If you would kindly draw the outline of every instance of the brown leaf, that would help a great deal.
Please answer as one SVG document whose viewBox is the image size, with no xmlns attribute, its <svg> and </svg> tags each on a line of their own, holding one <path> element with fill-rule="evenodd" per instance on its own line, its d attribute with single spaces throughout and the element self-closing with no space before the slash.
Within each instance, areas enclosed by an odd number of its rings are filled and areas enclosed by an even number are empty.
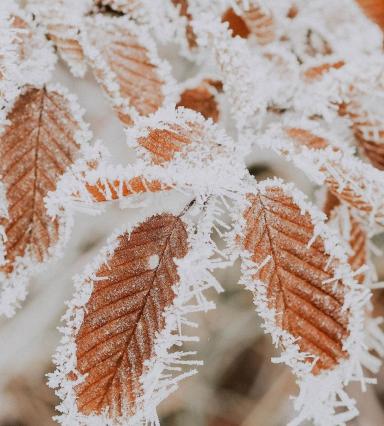
<svg viewBox="0 0 384 426">
<path fill-rule="evenodd" d="M 163 103 L 165 99 L 163 88 L 165 83 L 160 75 L 159 66 L 151 61 L 151 57 L 154 53 L 149 51 L 148 47 L 143 44 L 139 36 L 142 30 L 124 17 L 111 18 L 99 16 L 89 18 L 87 35 L 89 45 L 85 52 L 96 79 L 110 98 L 115 109 L 121 121 L 127 125 L 132 125 L 132 118 L 128 107 L 132 107 L 141 115 L 148 115 L 156 111 Z M 93 50 L 97 49 L 97 55 Z M 115 84 L 117 88 L 111 87 Z"/>
<path fill-rule="evenodd" d="M 275 321 L 280 328 L 287 331 L 296 338 L 301 351 L 320 357 L 313 369 L 314 374 L 334 367 L 347 356 L 343 349 L 343 342 L 348 335 L 348 313 L 342 311 L 344 300 L 344 289 L 341 281 L 326 285 L 323 281 L 333 277 L 335 264 L 325 250 L 323 240 L 319 236 L 308 246 L 314 235 L 314 227 L 311 217 L 308 213 L 302 214 L 300 208 L 289 195 L 286 195 L 280 187 L 270 185 L 261 193 L 247 195 L 251 205 L 244 213 L 246 224 L 243 246 L 251 255 L 251 260 L 260 265 L 269 255 L 271 259 L 254 275 L 254 279 L 262 280 L 267 287 L 268 307 L 276 311 Z"/>
<path fill-rule="evenodd" d="M 183 258 L 188 252 L 186 227 L 179 217 L 164 213 L 160 215 L 153 216 L 135 228 L 130 234 L 125 233 L 118 237 L 118 246 L 96 273 L 91 296 L 85 307 L 85 316 L 76 338 L 76 368 L 82 374 L 87 374 L 84 382 L 76 386 L 75 390 L 79 412 L 86 415 L 93 413 L 99 414 L 106 409 L 110 418 L 134 414 L 138 395 L 141 390 L 141 378 L 145 370 L 145 362 L 153 356 L 155 337 L 164 327 L 164 312 L 172 303 L 175 296 L 172 288 L 179 280 L 175 259 Z"/>
<path fill-rule="evenodd" d="M 384 27 L 384 2 L 381 0 L 357 0 L 357 2 L 367 16 L 373 21 L 380 26 L 383 31 Z"/>
<path fill-rule="evenodd" d="M 244 11 L 241 16 L 237 15 L 233 9 L 229 8 L 222 16 L 222 22 L 228 22 L 230 30 L 232 30 L 232 37 L 239 36 L 243 38 L 248 38 L 253 35 L 260 44 L 266 44 L 272 42 L 275 38 L 275 23 L 273 17 L 257 6 L 251 6 L 248 10 Z"/>
<path fill-rule="evenodd" d="M 199 85 L 194 88 L 185 90 L 181 93 L 179 102 L 177 103 L 177 107 L 181 106 L 201 113 L 206 119 L 210 118 L 215 122 L 218 122 L 220 113 L 218 103 L 215 96 L 215 90 L 212 90 L 212 84 L 202 81 Z"/>
<path fill-rule="evenodd" d="M 95 202 L 101 202 L 120 199 L 119 198 L 146 192 L 156 192 L 169 189 L 169 186 L 163 184 L 157 180 L 149 181 L 143 177 L 139 176 L 128 180 L 130 181 L 116 179 L 112 181 L 108 180 L 99 181 L 95 184 L 86 183 L 86 188 Z"/>
<path fill-rule="evenodd" d="M 7 239 L 5 246 L 6 250 L 6 266 L 2 269 L 9 273 L 13 270 L 16 258 L 30 255 L 35 261 L 40 262 L 46 259 L 49 249 L 57 242 L 59 234 L 59 223 L 57 218 L 53 220 L 47 213 L 44 203 L 45 197 L 49 191 L 55 190 L 57 181 L 65 171 L 73 162 L 79 148 L 75 138 L 75 132 L 79 131 L 79 124 L 71 115 L 68 102 L 59 92 L 42 89 L 30 88 L 18 99 L 8 117 L 10 123 L 0 137 L 0 173 L 2 181 L 5 186 L 9 218 L 0 220 L 4 226 Z"/>
</svg>

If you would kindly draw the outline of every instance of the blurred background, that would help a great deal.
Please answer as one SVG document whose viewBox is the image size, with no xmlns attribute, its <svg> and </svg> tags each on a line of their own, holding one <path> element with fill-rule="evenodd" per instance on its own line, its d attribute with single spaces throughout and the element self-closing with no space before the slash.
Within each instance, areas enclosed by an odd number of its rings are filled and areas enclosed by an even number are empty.
<svg viewBox="0 0 384 426">
<path fill-rule="evenodd" d="M 219 295 L 212 292 L 209 297 L 217 303 L 217 310 L 198 316 L 200 342 L 191 344 L 187 349 L 198 350 L 200 359 L 204 359 L 204 366 L 199 368 L 199 374 L 182 382 L 178 391 L 161 404 L 159 410 L 162 426 L 285 426 L 293 416 L 293 404 L 289 396 L 297 393 L 296 382 L 287 367 L 271 363 L 271 358 L 279 352 L 272 346 L 270 336 L 264 335 L 252 302 L 252 295 L 237 284 L 239 277 L 239 264 L 216 273 L 226 291 Z M 106 239 L 114 229 L 132 220 L 135 212 L 111 204 L 103 215 L 93 216 L 77 213 L 73 233 L 64 257 L 50 266 L 48 270 L 31 280 L 30 291 L 26 301 L 13 319 L 0 321 L 0 426 L 48 426 L 56 424 L 52 419 L 58 401 L 53 391 L 47 387 L 45 374 L 53 370 L 51 357 L 60 339 L 59 326 L 61 317 L 65 311 L 65 301 L 70 299 L 73 292 L 72 276 L 82 272 L 83 268 L 105 243 Z M 91 76 L 76 81 L 68 73 L 65 67 L 59 64 L 55 78 L 78 96 L 81 104 L 86 110 L 85 119 L 90 125 L 96 139 L 101 138 L 120 163 L 132 161 L 133 153 L 127 149 L 123 130 Z M 294 182 L 313 199 L 315 190 L 298 170 L 267 152 L 255 152 L 247 160 L 251 172 L 258 179 L 276 175 Z M 370 426 L 384 425 L 384 368 L 378 376 L 378 385 L 369 387 L 366 393 L 361 393 L 357 385 L 350 392 L 356 397 L 361 414 L 351 425 Z M 191 76 L 195 71 L 189 63 L 181 61 L 175 73 L 178 78 Z M 379 291 L 375 295 L 375 309 L 378 314 L 383 312 L 384 294 Z M 375 259 L 380 281 L 384 280 L 384 265 L 380 257 Z M 379 246 L 384 246 L 379 236 L 376 242 Z"/>
</svg>

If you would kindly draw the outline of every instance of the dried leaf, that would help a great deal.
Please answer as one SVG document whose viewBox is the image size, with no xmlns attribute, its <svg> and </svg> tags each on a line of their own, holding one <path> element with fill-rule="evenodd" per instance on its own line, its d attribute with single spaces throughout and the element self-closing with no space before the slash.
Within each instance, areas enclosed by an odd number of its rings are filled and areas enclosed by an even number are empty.
<svg viewBox="0 0 384 426">
<path fill-rule="evenodd" d="M 98 15 L 87 19 L 87 32 L 81 43 L 88 61 L 91 66 L 96 79 L 109 97 L 122 122 L 127 125 L 131 124 L 136 115 L 149 115 L 167 102 L 170 95 L 170 86 L 173 81 L 170 75 L 168 65 L 157 57 L 155 45 L 143 28 L 138 26 L 124 16 L 111 18 L 106 16 Z"/>
<path fill-rule="evenodd" d="M 94 201 L 101 202 L 120 199 L 132 195 L 148 192 L 156 192 L 169 189 L 169 186 L 163 185 L 160 181 L 156 180 L 150 181 L 140 176 L 127 180 L 118 180 L 118 179 L 111 181 L 107 179 L 100 180 L 95 184 L 86 183 L 86 188 Z"/>
<path fill-rule="evenodd" d="M 222 22 L 228 22 L 230 30 L 232 30 L 232 37 L 239 36 L 243 38 L 248 38 L 253 35 L 260 44 L 267 44 L 271 42 L 275 39 L 275 23 L 272 16 L 258 6 L 253 5 L 240 16 L 236 14 L 233 8 L 229 8 L 222 16 Z"/>
<path fill-rule="evenodd" d="M 137 122 L 136 128 L 128 132 L 128 141 L 134 141 L 140 155 L 146 159 L 150 158 L 151 163 L 158 165 L 164 165 L 174 159 L 177 155 L 184 159 L 188 159 L 190 165 L 195 164 L 201 164 L 199 161 L 212 163 L 213 161 L 222 157 L 232 142 L 213 124 L 206 120 L 199 114 L 194 111 L 187 109 L 177 109 L 170 108 L 159 110 L 153 117 L 147 118 L 142 118 L 141 122 Z"/>
<path fill-rule="evenodd" d="M 11 273 L 19 274 L 26 269 L 34 268 L 53 254 L 58 242 L 64 237 L 64 211 L 54 219 L 48 214 L 45 203 L 48 191 L 54 191 L 60 178 L 74 161 L 80 147 L 87 135 L 84 125 L 79 119 L 76 105 L 58 88 L 46 89 L 28 88 L 18 99 L 8 116 L 9 123 L 0 137 L 0 172 L 8 208 L 7 216 L 0 219 L 5 231 L 5 262 L 0 269 L 12 282 Z M 20 275 L 13 285 L 18 285 L 18 281 L 22 282 Z M 12 303 L 9 293 L 7 297 L 8 302 Z M 8 287 L 3 282 L 3 290 Z"/>
<path fill-rule="evenodd" d="M 243 247 L 251 254 L 251 260 L 260 266 L 269 257 L 269 261 L 265 263 L 253 277 L 266 285 L 268 307 L 276 312 L 275 319 L 277 326 L 295 337 L 302 352 L 307 352 L 319 358 L 313 369 L 313 373 L 317 374 L 323 370 L 331 369 L 347 356 L 342 344 L 348 335 L 348 313 L 342 311 L 344 300 L 344 287 L 341 281 L 327 285 L 323 282 L 333 277 L 335 267 L 328 254 L 320 237 L 314 239 L 315 231 L 310 214 L 302 214 L 301 209 L 291 197 L 285 194 L 279 186 L 271 186 L 256 194 L 248 194 L 248 200 L 251 204 L 244 214 L 246 225 Z"/>
<path fill-rule="evenodd" d="M 206 81 L 202 81 L 200 84 L 193 88 L 187 89 L 181 93 L 179 102 L 177 103 L 177 107 L 181 106 L 201 113 L 206 119 L 210 118 L 215 122 L 218 122 L 220 113 L 218 103 L 216 99 L 216 95 L 217 91 L 212 84 Z"/>
<path fill-rule="evenodd" d="M 367 16 L 381 27 L 381 29 L 384 29 L 384 4 L 382 0 L 357 0 L 357 2 Z"/>
<path fill-rule="evenodd" d="M 187 232 L 184 224 L 179 217 L 164 213 L 150 218 L 135 228 L 130 234 L 126 233 L 120 236 L 116 247 L 105 263 L 100 266 L 92 281 L 93 290 L 85 308 L 86 314 L 76 337 L 76 369 L 82 374 L 87 374 L 85 381 L 75 387 L 78 411 L 87 415 L 92 413 L 99 414 L 106 409 L 109 417 L 114 418 L 134 414 L 138 396 L 142 389 L 140 380 L 145 370 L 145 361 L 151 359 L 157 334 L 165 327 L 163 312 L 172 304 L 175 295 L 172 287 L 179 281 L 175 259 L 181 259 L 188 253 Z"/>
</svg>

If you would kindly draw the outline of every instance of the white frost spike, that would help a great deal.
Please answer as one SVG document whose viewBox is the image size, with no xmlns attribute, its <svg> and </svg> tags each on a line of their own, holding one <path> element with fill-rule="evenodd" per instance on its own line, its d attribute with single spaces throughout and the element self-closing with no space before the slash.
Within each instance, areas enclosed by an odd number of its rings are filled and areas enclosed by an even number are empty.
<svg viewBox="0 0 384 426">
<path fill-rule="evenodd" d="M 289 424 L 297 425 L 306 420 L 312 420 L 318 426 L 340 425 L 355 417 L 358 413 L 354 400 L 347 395 L 343 389 L 346 384 L 353 381 L 361 382 L 363 387 L 372 381 L 364 377 L 361 364 L 366 360 L 368 352 L 364 344 L 365 306 L 369 300 L 371 293 L 355 281 L 348 263 L 348 258 L 335 232 L 324 223 L 325 215 L 306 201 L 306 197 L 291 184 L 285 184 L 277 179 L 265 181 L 256 185 L 252 192 L 263 194 L 268 187 L 280 187 L 285 196 L 292 197 L 293 201 L 301 210 L 302 215 L 309 214 L 314 228 L 314 234 L 323 241 L 325 253 L 333 259 L 334 265 L 334 279 L 343 282 L 344 296 L 342 312 L 349 312 L 347 328 L 349 333 L 343 342 L 343 349 L 349 356 L 345 359 L 341 358 L 335 367 L 323 370 L 315 376 L 311 371 L 313 364 L 316 359 L 313 355 L 301 351 L 294 336 L 279 326 L 276 322 L 276 311 L 270 308 L 267 284 L 255 278 L 256 271 L 262 266 L 252 263 L 252 254 L 243 249 L 241 255 L 244 260 L 242 268 L 243 274 L 241 281 L 254 295 L 254 301 L 257 311 L 263 319 L 265 332 L 270 334 L 274 343 L 282 347 L 283 351 L 280 357 L 273 359 L 273 362 L 283 362 L 290 366 L 296 375 L 300 390 L 299 394 L 295 401 L 295 406 L 298 412 L 298 417 Z M 243 218 L 235 231 L 239 235 L 243 235 L 245 223 Z M 245 204 L 239 208 L 246 208 Z"/>
<path fill-rule="evenodd" d="M 216 288 L 216 283 L 209 272 L 216 266 L 212 259 L 215 246 L 210 237 L 210 232 L 215 206 L 208 202 L 200 222 L 196 225 L 186 210 L 181 219 L 187 224 L 188 242 L 189 248 L 185 257 L 177 261 L 178 283 L 174 285 L 175 298 L 165 313 L 165 326 L 155 339 L 153 354 L 147 362 L 141 381 L 143 392 L 137 400 L 134 414 L 121 417 L 115 421 L 106 415 L 86 415 L 79 413 L 76 403 L 74 386 L 81 381 L 81 377 L 75 384 L 68 379 L 68 374 L 76 371 L 76 336 L 81 326 L 84 316 L 84 308 L 92 293 L 92 282 L 98 269 L 108 258 L 116 246 L 116 237 L 124 232 L 132 233 L 133 226 L 118 231 L 110 238 L 109 242 L 97 258 L 85 270 L 83 275 L 75 279 L 76 291 L 74 297 L 69 303 L 69 308 L 63 319 L 67 325 L 62 329 L 64 334 L 61 344 L 54 356 L 54 361 L 57 367 L 56 371 L 49 377 L 49 386 L 60 389 L 56 392 L 63 401 L 58 408 L 63 414 L 56 419 L 64 425 L 110 425 L 118 423 L 127 425 L 150 424 L 159 424 L 156 408 L 161 401 L 177 389 L 179 381 L 197 372 L 192 366 L 202 364 L 189 356 L 194 354 L 181 351 L 170 351 L 175 345 L 180 347 L 184 341 L 197 341 L 195 337 L 187 335 L 183 324 L 189 324 L 188 314 L 194 312 L 205 312 L 215 306 L 212 302 L 207 301 L 203 293 L 207 288 Z"/>
</svg>

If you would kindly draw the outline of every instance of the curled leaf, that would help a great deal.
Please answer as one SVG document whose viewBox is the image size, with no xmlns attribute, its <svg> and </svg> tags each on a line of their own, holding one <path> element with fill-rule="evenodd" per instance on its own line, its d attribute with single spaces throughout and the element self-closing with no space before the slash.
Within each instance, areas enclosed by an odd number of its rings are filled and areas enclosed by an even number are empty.
<svg viewBox="0 0 384 426">
<path fill-rule="evenodd" d="M 384 224 L 383 208 L 384 204 L 384 196 L 381 181 L 383 177 L 381 172 L 363 162 L 338 146 L 332 144 L 329 139 L 319 136 L 315 132 L 296 128 L 288 128 L 283 131 L 289 137 L 289 141 L 284 140 L 284 135 L 274 149 L 280 154 L 300 165 L 304 165 L 303 169 L 316 183 L 325 184 L 332 193 L 351 207 L 357 209 L 363 216 L 372 217 L 378 224 Z"/>
</svg>

